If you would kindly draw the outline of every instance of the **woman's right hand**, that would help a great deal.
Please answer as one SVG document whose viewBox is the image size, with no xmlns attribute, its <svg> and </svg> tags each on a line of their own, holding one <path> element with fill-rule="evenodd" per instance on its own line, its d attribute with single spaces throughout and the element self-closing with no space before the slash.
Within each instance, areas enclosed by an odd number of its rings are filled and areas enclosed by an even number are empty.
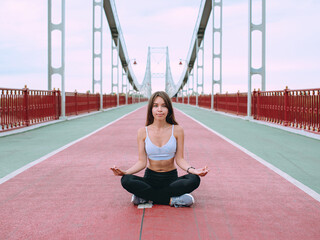
<svg viewBox="0 0 320 240">
<path fill-rule="evenodd" d="M 126 172 L 122 170 L 115 166 L 111 167 L 110 169 L 113 171 L 114 175 L 118 176 L 122 176 L 126 174 Z"/>
</svg>

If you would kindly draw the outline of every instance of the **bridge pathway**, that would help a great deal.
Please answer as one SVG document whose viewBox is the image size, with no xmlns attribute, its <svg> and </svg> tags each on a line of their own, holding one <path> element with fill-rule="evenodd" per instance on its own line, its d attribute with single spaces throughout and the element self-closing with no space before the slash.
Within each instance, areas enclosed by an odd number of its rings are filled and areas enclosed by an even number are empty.
<svg viewBox="0 0 320 240">
<path fill-rule="evenodd" d="M 113 176 L 108 169 L 111 165 L 116 164 L 124 168 L 128 167 L 137 160 L 136 132 L 138 127 L 144 125 L 146 108 L 144 107 L 136 111 L 74 144 L 0 185 L 0 239 L 163 239 L 320 239 L 320 203 L 292 184 L 242 151 L 178 111 L 176 113 L 178 122 L 185 128 L 185 156 L 189 162 L 195 166 L 207 165 L 213 170 L 202 181 L 200 188 L 193 192 L 197 203 L 191 208 L 178 209 L 165 206 L 154 206 L 150 209 L 138 209 L 130 203 L 130 194 L 122 189 L 118 177 Z"/>
</svg>

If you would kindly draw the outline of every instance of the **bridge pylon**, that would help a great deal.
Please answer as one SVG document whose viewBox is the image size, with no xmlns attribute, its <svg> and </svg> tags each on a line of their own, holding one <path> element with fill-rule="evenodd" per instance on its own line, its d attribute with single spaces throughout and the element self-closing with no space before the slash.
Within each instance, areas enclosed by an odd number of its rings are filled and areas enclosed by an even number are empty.
<svg viewBox="0 0 320 240">
<path fill-rule="evenodd" d="M 112 94 L 116 93 L 117 97 L 117 106 L 119 106 L 119 67 L 120 69 L 119 63 L 119 59 L 118 55 L 119 51 L 119 39 L 118 37 L 111 41 L 111 94 Z M 114 75 L 116 75 L 116 77 L 114 80 Z M 114 59 L 114 56 L 116 56 L 116 59 Z M 116 91 L 113 90 L 116 88 Z"/>
<path fill-rule="evenodd" d="M 266 0 L 260 0 L 261 8 L 253 8 L 253 4 L 252 0 L 249 0 L 249 32 L 248 63 L 248 83 L 247 106 L 247 118 L 251 118 L 251 102 L 252 80 L 252 75 L 260 75 L 261 79 L 261 90 L 264 91 L 266 90 L 265 73 L 265 60 L 266 42 L 265 38 L 266 34 Z M 253 50 L 252 41 L 257 42 L 261 40 L 260 58 L 260 62 L 258 61 L 253 63 L 252 57 L 254 48 Z M 261 18 L 261 22 L 256 24 L 253 20 L 253 11 L 258 14 L 257 10 L 260 10 Z M 254 38 L 255 32 L 260 32 L 261 39 Z M 253 65 L 261 65 L 257 68 L 253 67 Z"/>
<path fill-rule="evenodd" d="M 93 28 L 92 36 L 93 40 L 92 41 L 92 93 L 95 93 L 95 84 L 97 84 L 101 87 L 99 88 L 100 96 L 100 112 L 103 108 L 103 93 L 102 88 L 103 90 L 102 71 L 102 44 L 103 40 L 102 36 L 103 36 L 102 32 L 103 28 L 102 20 L 103 8 L 103 2 L 98 0 L 94 0 L 93 3 L 93 25 L 92 30 Z"/>
<path fill-rule="evenodd" d="M 222 91 L 222 4 L 223 0 L 217 1 L 219 0 L 212 0 L 212 80 L 211 101 L 211 110 L 213 110 L 214 106 L 214 86 L 215 84 L 219 85 L 219 92 L 221 95 Z M 218 79 L 214 76 L 218 75 Z M 217 69 L 219 74 L 216 74 Z"/>
<path fill-rule="evenodd" d="M 52 81 L 54 75 L 59 75 L 61 82 L 61 117 L 63 120 L 66 116 L 65 115 L 65 0 L 61 0 L 61 10 L 60 8 L 61 13 L 60 22 L 55 24 L 52 19 L 52 15 L 60 15 L 53 11 L 52 0 L 48 0 L 48 90 L 52 90 Z M 59 51 L 53 51 L 53 43 L 52 45 L 54 31 L 60 33 L 60 41 L 57 45 L 60 47 Z M 56 60 L 58 59 L 54 57 L 59 57 L 60 59 Z M 58 55 L 53 56 L 53 54 L 58 54 Z M 58 52 L 60 52 L 60 56 L 59 56 Z M 57 60 L 59 62 L 53 62 Z M 60 66 L 56 66 L 56 64 L 59 65 Z"/>
<path fill-rule="evenodd" d="M 147 97 L 148 98 L 150 98 L 152 89 L 151 84 L 151 51 L 150 47 L 148 47 L 147 60 L 145 75 L 142 83 L 140 89 L 141 94 Z"/>
<path fill-rule="evenodd" d="M 165 83 L 165 90 L 168 94 L 170 96 L 174 94 L 175 90 L 176 87 L 174 82 L 173 79 L 171 71 L 170 64 L 169 51 L 167 46 L 166 49 L 166 66 Z"/>
<path fill-rule="evenodd" d="M 148 46 L 148 52 L 146 69 L 144 79 L 141 85 L 140 89 L 141 93 L 149 98 L 151 96 L 152 88 L 151 84 L 152 80 L 152 78 L 163 78 L 165 81 L 165 87 L 164 91 L 166 91 L 170 97 L 174 94 L 176 86 L 173 80 L 172 74 L 171 72 L 170 63 L 169 52 L 168 47 L 152 47 Z M 165 55 L 165 72 L 152 72 L 151 67 L 151 61 L 152 55 L 156 55 L 155 54 Z"/>
</svg>

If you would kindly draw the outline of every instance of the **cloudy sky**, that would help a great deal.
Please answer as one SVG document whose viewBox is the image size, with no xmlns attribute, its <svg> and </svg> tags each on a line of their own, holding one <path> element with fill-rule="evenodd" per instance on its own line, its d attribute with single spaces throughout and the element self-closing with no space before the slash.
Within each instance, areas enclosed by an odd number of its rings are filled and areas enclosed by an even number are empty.
<svg viewBox="0 0 320 240">
<path fill-rule="evenodd" d="M 318 24 L 320 20 L 320 1 L 314 0 L 267 0 L 266 73 L 266 84 L 267 90 L 282 90 L 287 86 L 292 89 L 320 88 L 320 29 Z M 118 14 L 130 58 L 135 58 L 138 64 L 132 67 L 139 82 L 143 80 L 146 64 L 148 47 L 168 47 L 169 51 L 172 74 L 175 82 L 179 80 L 183 67 L 178 64 L 180 58 L 186 59 L 201 0 L 164 0 L 160 1 L 150 0 L 115 0 Z M 32 89 L 47 89 L 47 39 L 47 0 L 0 0 L 0 87 L 11 88 L 23 88 L 25 84 Z M 66 60 L 65 71 L 66 91 L 84 92 L 91 89 L 92 81 L 92 0 L 66 0 Z M 248 0 L 223 0 L 223 17 L 222 24 L 223 28 L 222 91 L 226 92 L 247 91 L 248 67 Z M 111 80 L 111 41 L 110 32 L 104 14 L 103 21 L 103 92 L 110 93 Z M 205 93 L 211 93 L 212 21 L 210 16 L 205 36 L 204 87 Z M 154 55 L 152 60 L 153 72 L 164 71 L 161 55 Z M 153 79 L 153 90 L 161 89 L 164 85 L 164 79 Z M 262 84 L 256 79 L 253 83 L 253 88 L 259 88 Z M 60 82 L 56 80 L 52 83 L 55 88 L 60 88 Z M 57 7 L 58 0 L 52 0 Z"/>
</svg>

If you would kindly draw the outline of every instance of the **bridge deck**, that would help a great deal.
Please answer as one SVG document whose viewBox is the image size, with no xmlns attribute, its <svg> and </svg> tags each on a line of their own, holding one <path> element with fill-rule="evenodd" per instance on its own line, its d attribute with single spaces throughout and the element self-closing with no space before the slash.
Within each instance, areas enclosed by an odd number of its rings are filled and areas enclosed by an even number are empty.
<svg viewBox="0 0 320 240">
<path fill-rule="evenodd" d="M 147 108 L 143 107 L 134 112 L 65 148 L 60 149 L 43 161 L 1 184 L 0 189 L 0 239 L 238 239 L 320 239 L 320 203 L 303 191 L 237 147 L 180 112 L 176 110 L 177 120 L 185 128 L 185 157 L 194 167 L 208 165 L 211 171 L 202 181 L 201 185 L 194 193 L 196 203 L 193 207 L 180 209 L 156 205 L 149 209 L 138 209 L 130 203 L 131 195 L 121 188 L 119 177 L 115 177 L 108 168 L 114 164 L 126 169 L 137 160 L 136 134 L 138 127 L 144 125 Z M 174 105 L 211 127 L 210 122 L 214 121 L 215 130 L 272 164 L 282 166 L 281 170 L 293 176 L 301 176 L 309 187 L 319 193 L 319 161 L 320 141 L 284 132 L 238 119 L 234 119 L 186 106 Z M 5 175 L 23 165 L 84 136 L 121 116 L 127 111 L 132 111 L 134 107 L 128 106 L 85 118 L 57 124 L 20 134 L 0 138 L 1 155 L 5 157 L 1 162 L 1 173 Z M 274 151 L 278 156 L 274 161 Z M 280 141 L 286 141 L 278 147 Z M 295 161 L 300 158 L 300 165 Z"/>
</svg>

